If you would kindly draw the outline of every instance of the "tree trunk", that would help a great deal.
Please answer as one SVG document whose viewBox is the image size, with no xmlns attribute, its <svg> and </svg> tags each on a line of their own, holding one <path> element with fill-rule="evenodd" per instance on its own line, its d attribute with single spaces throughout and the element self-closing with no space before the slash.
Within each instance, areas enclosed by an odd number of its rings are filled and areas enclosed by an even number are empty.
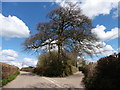
<svg viewBox="0 0 120 90">
<path fill-rule="evenodd" d="M 61 53 L 60 49 L 60 45 L 58 45 L 58 59 L 60 62 L 60 53 Z"/>
</svg>

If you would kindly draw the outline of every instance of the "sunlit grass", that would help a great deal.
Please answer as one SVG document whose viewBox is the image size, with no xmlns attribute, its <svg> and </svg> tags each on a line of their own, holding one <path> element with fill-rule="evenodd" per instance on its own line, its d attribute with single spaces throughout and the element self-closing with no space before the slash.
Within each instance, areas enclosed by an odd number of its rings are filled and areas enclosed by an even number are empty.
<svg viewBox="0 0 120 90">
<path fill-rule="evenodd" d="M 21 72 L 16 72 L 16 73 L 12 75 L 7 78 L 0 81 L 2 84 L 2 86 L 6 85 L 7 83 L 15 79 L 20 73 Z"/>
</svg>

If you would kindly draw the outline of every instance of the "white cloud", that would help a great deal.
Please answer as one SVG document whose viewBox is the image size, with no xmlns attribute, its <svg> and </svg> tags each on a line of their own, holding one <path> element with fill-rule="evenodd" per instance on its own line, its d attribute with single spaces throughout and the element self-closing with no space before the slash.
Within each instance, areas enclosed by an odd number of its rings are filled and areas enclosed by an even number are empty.
<svg viewBox="0 0 120 90">
<path fill-rule="evenodd" d="M 1 50 L 0 53 L 0 62 L 2 62 L 12 65 L 14 65 L 20 68 L 25 67 L 32 66 L 36 66 L 37 62 L 38 61 L 30 58 L 24 58 L 22 61 L 18 60 L 18 56 L 19 56 L 17 52 L 11 49 L 4 49 L 6 50 Z"/>
<path fill-rule="evenodd" d="M 20 38 L 24 38 L 29 37 L 30 33 L 30 30 L 29 29 L 24 22 L 15 16 L 10 16 L 10 15 L 7 17 L 6 17 L 1 14 L 0 15 L 0 35 L 6 38 L 16 38 L 14 37 Z"/>
<path fill-rule="evenodd" d="M 18 58 L 18 53 L 16 51 L 9 49 L 4 49 L 6 50 L 1 50 L 0 53 L 0 57 L 1 61 L 11 61 L 14 60 L 12 61 L 16 60 L 17 56 Z"/>
<path fill-rule="evenodd" d="M 20 68 L 22 68 L 22 66 L 21 62 L 17 61 L 11 61 L 6 63 L 8 63 L 8 64 L 16 66 Z"/>
<path fill-rule="evenodd" d="M 111 55 L 114 55 L 112 54 L 119 52 L 114 49 L 113 48 L 112 46 L 107 44 L 104 42 L 97 42 L 93 44 L 98 45 L 100 44 L 104 46 L 103 47 L 99 49 L 98 48 L 94 48 L 94 51 L 96 52 L 93 52 L 93 50 L 90 51 L 92 52 L 94 56 L 95 57 L 90 58 L 87 56 L 84 57 L 86 58 L 88 62 L 95 62 L 101 58 L 104 57 Z M 97 54 L 97 58 L 96 55 L 93 53 L 99 53 Z"/>
<path fill-rule="evenodd" d="M 16 60 L 14 61 L 3 61 L 1 62 L 5 63 L 19 67 L 21 69 L 23 67 L 29 67 L 26 65 L 22 65 L 22 62 L 20 62 Z"/>
<path fill-rule="evenodd" d="M 24 65 L 31 66 L 36 66 L 37 62 L 37 60 L 29 58 L 24 58 L 23 61 Z"/>
<path fill-rule="evenodd" d="M 100 44 L 104 46 L 103 47 L 99 49 L 98 48 L 94 48 L 95 52 L 100 52 L 100 55 L 107 56 L 108 56 L 114 53 L 115 51 L 112 46 L 107 44 L 104 42 L 97 42 L 96 45 L 99 45 Z M 98 43 L 98 44 L 97 44 L 97 43 Z"/>
<path fill-rule="evenodd" d="M 3 58 L 2 59 L 6 61 L 13 61 L 17 59 L 15 57 L 7 56 L 3 56 Z"/>
<path fill-rule="evenodd" d="M 115 51 L 111 45 L 107 44 L 106 43 L 101 41 L 97 42 L 93 42 L 85 41 L 82 47 L 84 49 L 85 47 L 88 52 L 90 52 L 93 56 L 97 56 L 95 55 L 100 56 L 108 56 L 114 53 Z M 90 48 L 86 48 L 86 44 L 87 45 L 94 45 L 90 47 L 92 47 L 92 49 Z M 84 51 L 83 51 L 84 56 L 88 56 L 86 52 L 85 54 Z"/>
<path fill-rule="evenodd" d="M 14 65 L 20 68 L 25 67 L 32 66 L 36 66 L 37 62 L 37 60 L 29 58 L 24 58 L 24 59 L 20 61 L 19 59 L 18 61 L 18 56 L 19 56 L 17 52 L 11 49 L 4 49 L 6 50 L 1 50 L 0 53 L 0 62 L 2 62 L 12 65 Z"/>
<path fill-rule="evenodd" d="M 10 49 L 6 49 L 4 50 L 3 50 L 0 52 L 2 55 L 14 57 L 18 57 L 18 53 L 15 51 Z"/>
<path fill-rule="evenodd" d="M 0 53 L 0 62 L 4 62 L 5 63 L 16 66 L 20 68 L 21 68 L 21 63 L 17 60 L 18 54 L 17 52 L 11 49 L 4 49 L 6 50 L 1 50 Z"/>
<path fill-rule="evenodd" d="M 107 1 L 103 0 L 54 0 L 57 2 L 55 3 L 60 3 L 60 5 L 64 7 L 65 6 L 67 6 L 65 2 L 67 2 L 68 1 L 73 3 L 74 1 L 74 3 L 77 2 L 82 2 L 78 4 L 79 8 L 80 6 L 83 12 L 83 14 L 84 14 L 89 17 L 92 18 L 93 18 L 100 15 L 100 14 L 105 15 L 110 14 L 110 11 L 114 8 L 118 8 L 118 4 L 119 0 L 111 0 Z"/>
<path fill-rule="evenodd" d="M 97 35 L 98 38 L 103 41 L 114 39 L 118 37 L 119 36 L 118 33 L 118 28 L 116 27 L 112 29 L 110 30 L 112 31 L 109 31 L 105 32 L 106 27 L 102 25 L 97 25 L 96 28 L 92 29 L 92 34 L 93 32 L 96 36 Z"/>
<path fill-rule="evenodd" d="M 52 45 L 50 47 L 50 51 L 54 51 L 58 50 L 58 48 L 56 44 L 53 44 L 57 42 L 57 39 L 55 42 L 55 40 L 51 42 Z M 42 50 L 46 50 L 46 52 L 49 52 L 49 45 L 46 45 L 41 48 Z M 52 40 L 50 39 L 48 40 L 46 40 L 45 43 L 50 42 Z"/>
<path fill-rule="evenodd" d="M 91 18 L 94 18 L 95 16 L 99 16 L 100 14 L 105 15 L 110 14 L 110 12 L 113 8 L 117 8 L 118 4 L 118 1 L 120 0 L 111 0 L 107 1 L 103 0 L 81 0 L 83 1 L 81 5 L 81 7 L 83 11 L 83 13 Z"/>
<path fill-rule="evenodd" d="M 116 52 L 111 45 L 106 44 L 104 41 L 95 42 L 93 43 L 92 41 L 92 43 L 87 40 L 85 40 L 82 42 L 80 43 L 83 45 L 82 48 L 81 50 L 83 54 L 84 52 L 84 50 L 82 50 L 83 49 L 88 47 L 86 45 L 92 44 L 90 45 L 96 46 L 95 48 L 94 46 L 94 51 L 89 49 L 87 50 L 90 52 L 95 56 L 95 52 L 98 56 L 108 56 L 114 53 L 115 52 Z M 104 40 L 108 40 L 106 39 L 108 38 L 113 37 L 112 38 L 111 39 L 117 38 L 115 37 L 114 37 L 111 36 L 114 36 L 114 33 L 113 32 L 114 31 L 116 34 L 116 30 L 115 32 L 113 29 L 111 33 L 109 30 L 109 32 L 107 32 L 105 33 L 104 31 L 105 35 L 103 33 L 95 31 L 99 34 L 101 34 L 97 36 L 100 36 L 100 39 Z M 59 49 L 58 48 L 54 43 L 53 47 L 54 46 L 53 50 L 52 48 L 51 51 L 55 51 Z M 41 48 L 44 49 L 46 49 L 47 48 L 48 50 L 48 45 L 45 46 Z M 102 47 L 100 48 L 96 48 L 96 47 L 100 46 Z M 102 27 L 102 29 L 105 29 L 105 27 Z M 53 43 L 57 42 L 55 41 L 51 42 Z M 102 38 L 103 36 L 107 36 L 106 37 Z M 48 42 L 49 42 L 49 40 L 45 41 Z M 84 54 L 85 56 L 88 54 Z M 113 35 L 110 35 L 112 34 L 113 34 Z M 106 34 L 107 33 L 107 35 Z"/>
</svg>

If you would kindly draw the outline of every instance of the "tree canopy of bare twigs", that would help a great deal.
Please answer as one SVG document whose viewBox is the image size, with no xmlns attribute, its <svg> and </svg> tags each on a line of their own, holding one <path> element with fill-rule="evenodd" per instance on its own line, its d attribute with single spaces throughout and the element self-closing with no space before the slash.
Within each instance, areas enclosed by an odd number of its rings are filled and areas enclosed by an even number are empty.
<svg viewBox="0 0 120 90">
<path fill-rule="evenodd" d="M 55 47 L 52 46 L 55 45 L 58 47 L 58 56 L 60 57 L 61 53 L 65 51 L 72 52 L 75 54 L 79 55 L 83 55 L 83 53 L 86 53 L 91 55 L 91 52 L 88 50 L 94 50 L 94 46 L 95 47 L 93 43 L 98 40 L 95 35 L 94 36 L 91 32 L 92 26 L 92 21 L 87 16 L 83 15 L 81 9 L 76 6 L 78 5 L 69 3 L 67 7 L 59 7 L 54 9 L 47 14 L 48 19 L 49 17 L 49 22 L 42 22 L 38 23 L 37 27 L 38 33 L 26 39 L 23 44 L 24 45 L 26 50 L 31 50 L 31 49 L 35 50 L 40 49 L 43 47 L 48 46 L 49 48 L 48 47 L 49 53 L 51 49 Z"/>
</svg>

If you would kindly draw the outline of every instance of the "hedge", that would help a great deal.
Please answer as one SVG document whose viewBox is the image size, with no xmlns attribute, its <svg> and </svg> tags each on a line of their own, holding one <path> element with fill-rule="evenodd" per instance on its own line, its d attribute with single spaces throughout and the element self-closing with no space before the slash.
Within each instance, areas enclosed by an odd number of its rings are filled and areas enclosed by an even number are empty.
<svg viewBox="0 0 120 90">
<path fill-rule="evenodd" d="M 86 77 L 85 76 L 84 81 L 86 88 L 90 89 L 92 88 L 96 89 L 101 88 L 105 88 L 103 89 L 108 88 L 120 88 L 120 60 L 119 56 L 120 58 L 120 53 L 116 55 L 111 55 L 100 59 L 98 60 L 97 65 L 95 68 L 95 71 L 94 71 L 92 76 L 90 77 L 89 78 L 87 74 Z"/>
</svg>

